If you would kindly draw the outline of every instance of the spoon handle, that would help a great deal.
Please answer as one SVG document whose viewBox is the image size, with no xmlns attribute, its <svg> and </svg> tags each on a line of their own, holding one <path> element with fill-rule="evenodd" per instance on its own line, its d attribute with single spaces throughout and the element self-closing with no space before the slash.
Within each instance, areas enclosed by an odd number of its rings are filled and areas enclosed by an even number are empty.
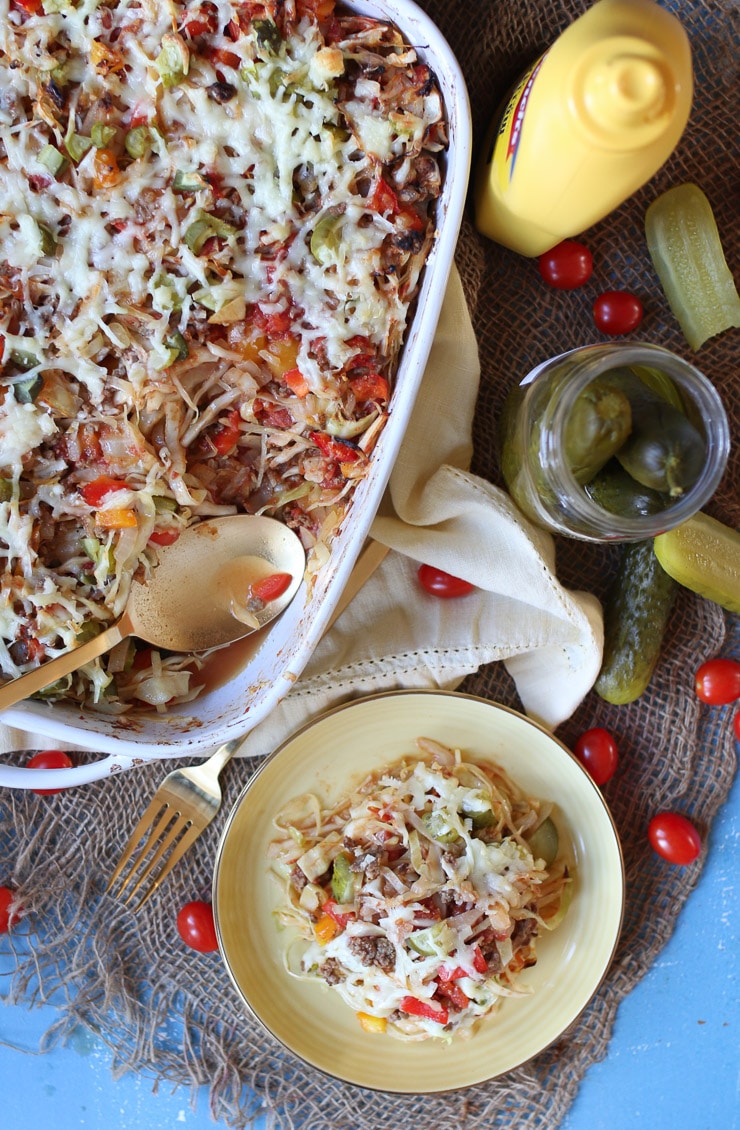
<svg viewBox="0 0 740 1130">
<path fill-rule="evenodd" d="M 48 686 L 108 651 L 123 639 L 132 634 L 132 626 L 125 613 L 118 621 L 96 636 L 71 651 L 47 661 L 37 668 L 7 683 L 0 687 L 0 712 Z"/>
</svg>

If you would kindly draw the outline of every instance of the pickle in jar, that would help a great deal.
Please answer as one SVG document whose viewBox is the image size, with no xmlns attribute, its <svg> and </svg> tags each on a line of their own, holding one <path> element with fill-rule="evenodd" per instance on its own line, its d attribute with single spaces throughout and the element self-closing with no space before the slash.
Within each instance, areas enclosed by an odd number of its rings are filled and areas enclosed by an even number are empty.
<svg viewBox="0 0 740 1130">
<path fill-rule="evenodd" d="M 666 500 L 664 495 L 639 483 L 621 467 L 615 458 L 609 462 L 584 488 L 587 495 L 598 506 L 612 514 L 625 518 L 634 519 L 647 518 L 665 510 Z"/>
<path fill-rule="evenodd" d="M 640 410 L 633 413 L 633 429 L 629 439 L 615 455 L 619 463 L 641 485 L 677 498 L 694 485 L 700 476 L 706 457 L 706 444 L 701 434 L 683 413 L 666 402 L 657 399 L 641 406 Z"/>
<path fill-rule="evenodd" d="M 543 528 L 593 540 L 632 540 L 643 529 L 652 533 L 672 523 L 676 500 L 697 497 L 697 506 L 713 484 L 707 472 L 725 446 L 723 406 L 706 380 L 664 350 L 649 346 L 602 349 L 590 346 L 561 355 L 535 369 L 506 397 L 499 422 L 501 472 L 511 496 L 527 518 Z M 613 362 L 610 368 L 602 368 L 602 359 Z M 691 382 L 698 375 L 698 389 Z"/>
<path fill-rule="evenodd" d="M 620 367 L 605 374 L 629 401 L 631 418 L 630 434 L 614 453 L 616 460 L 634 481 L 641 486 L 674 499 L 679 497 L 698 480 L 706 458 L 706 444 L 703 436 L 682 409 L 680 397 L 670 377 L 656 370 L 645 368 Z"/>
<path fill-rule="evenodd" d="M 631 432 L 632 422 L 632 411 L 629 399 L 611 372 L 593 380 L 579 395 L 574 402 L 563 431 L 563 444 L 565 460 L 576 480 L 582 485 L 591 480 L 625 443 Z"/>
</svg>

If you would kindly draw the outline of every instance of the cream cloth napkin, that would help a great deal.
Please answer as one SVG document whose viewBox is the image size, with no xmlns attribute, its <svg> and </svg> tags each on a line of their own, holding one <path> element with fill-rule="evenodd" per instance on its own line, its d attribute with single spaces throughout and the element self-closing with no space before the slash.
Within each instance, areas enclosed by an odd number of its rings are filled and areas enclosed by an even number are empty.
<svg viewBox="0 0 740 1130">
<path fill-rule="evenodd" d="M 468 471 L 472 454 L 471 434 L 480 374 L 477 346 L 459 275 L 453 267 L 435 339 L 410 424 L 370 536 L 392 550 L 317 647 L 302 676 L 286 699 L 246 738 L 240 754 L 265 755 L 308 719 L 352 697 L 398 688 L 453 688 L 486 663 L 505 661 L 526 713 L 552 728 L 571 715 L 596 680 L 601 661 L 603 637 L 601 606 L 591 594 L 567 590 L 557 580 L 553 539 L 526 521 L 506 493 Z M 418 563 L 428 563 L 473 583 L 477 590 L 461 599 L 443 600 L 425 594 L 417 580 Z M 47 747 L 50 742 L 0 724 L 0 750 Z"/>
</svg>

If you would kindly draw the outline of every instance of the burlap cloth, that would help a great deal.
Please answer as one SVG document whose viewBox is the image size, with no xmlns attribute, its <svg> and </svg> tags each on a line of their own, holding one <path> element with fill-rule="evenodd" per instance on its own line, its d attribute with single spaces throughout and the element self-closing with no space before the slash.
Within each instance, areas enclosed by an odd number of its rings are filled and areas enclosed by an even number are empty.
<svg viewBox="0 0 740 1130">
<path fill-rule="evenodd" d="M 1 940 L 17 957 L 5 991 L 6 1000 L 31 1003 L 54 999 L 61 1016 L 45 1042 L 63 1039 L 80 1022 L 99 1033 L 112 1049 L 113 1072 L 139 1071 L 171 1084 L 210 1087 L 213 1116 L 241 1128 L 262 1112 L 276 1128 L 368 1130 L 416 1125 L 428 1130 L 554 1127 L 561 1121 L 588 1066 L 605 1055 L 617 1005 L 648 968 L 672 931 L 676 916 L 701 873 L 701 861 L 685 870 L 662 863 L 646 845 L 645 823 L 656 808 L 675 807 L 690 814 L 706 839 L 714 817 L 727 795 L 736 765 L 729 709 L 701 707 L 692 693 L 692 673 L 702 660 L 718 653 L 740 656 L 740 627 L 716 606 L 682 591 L 666 637 L 660 664 L 647 693 L 630 707 L 611 708 L 591 693 L 557 732 L 566 743 L 590 725 L 606 725 L 618 736 L 621 767 L 604 791 L 622 838 L 628 879 L 624 930 L 613 965 L 593 1002 L 557 1043 L 527 1065 L 499 1079 L 459 1093 L 434 1098 L 386 1096 L 348 1087 L 304 1067 L 246 1018 L 218 957 L 184 950 L 174 931 L 175 910 L 184 900 L 209 894 L 213 853 L 223 820 L 214 822 L 168 881 L 167 890 L 136 917 L 101 893 L 131 826 L 125 814 L 140 810 L 161 779 L 164 767 L 158 764 L 69 793 L 45 798 L 7 790 L 0 797 L 0 882 L 17 886 L 27 913 L 19 929 Z M 475 423 L 473 472 L 494 483 L 500 482 L 494 431 L 503 397 L 513 381 L 547 356 L 596 338 L 589 309 L 596 292 L 613 287 L 628 288 L 646 298 L 647 314 L 640 336 L 690 354 L 657 288 L 645 248 L 642 223 L 646 206 L 660 190 L 689 179 L 702 186 L 713 206 L 731 267 L 738 274 L 737 139 L 740 43 L 739 10 L 734 0 L 699 3 L 666 3 L 679 14 L 692 40 L 697 89 L 691 123 L 675 154 L 650 184 L 587 235 L 596 263 L 594 280 L 580 292 L 556 293 L 539 282 L 534 265 L 478 237 L 468 217 L 464 223 L 456 258 L 480 348 L 482 375 Z M 453 45 L 466 75 L 478 140 L 504 91 L 524 66 L 587 6 L 577 0 L 485 0 L 462 7 L 447 0 L 425 0 L 424 6 Z M 616 560 L 614 549 L 557 539 L 557 570 L 564 585 L 603 596 Z M 697 362 L 722 393 L 736 434 L 740 412 L 738 334 L 731 332 L 702 346 Z M 493 662 L 465 680 L 461 689 L 520 707 L 514 682 L 502 664 Z M 735 443 L 727 475 L 707 510 L 736 527 L 740 516 L 740 457 Z M 252 767 L 248 760 L 223 776 L 225 815 Z"/>
</svg>

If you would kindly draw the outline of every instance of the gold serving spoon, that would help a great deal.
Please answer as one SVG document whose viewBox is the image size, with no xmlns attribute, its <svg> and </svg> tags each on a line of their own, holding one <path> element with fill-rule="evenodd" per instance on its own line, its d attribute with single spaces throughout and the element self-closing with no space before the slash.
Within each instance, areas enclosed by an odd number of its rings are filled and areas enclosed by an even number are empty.
<svg viewBox="0 0 740 1130">
<path fill-rule="evenodd" d="M 158 648 L 187 653 L 200 652 L 231 643 L 265 626 L 288 606 L 301 584 L 305 566 L 305 551 L 297 535 L 277 520 L 263 516 L 235 515 L 203 521 L 183 531 L 176 543 L 161 551 L 161 559 L 145 583 L 133 582 L 125 611 L 115 623 L 90 640 L 0 687 L 0 711 L 5 710 L 107 652 L 130 635 Z M 260 592 L 260 580 L 266 595 L 263 599 L 249 595 Z M 282 584 L 266 583 L 283 574 Z M 268 591 L 284 587 L 272 600 Z"/>
</svg>

